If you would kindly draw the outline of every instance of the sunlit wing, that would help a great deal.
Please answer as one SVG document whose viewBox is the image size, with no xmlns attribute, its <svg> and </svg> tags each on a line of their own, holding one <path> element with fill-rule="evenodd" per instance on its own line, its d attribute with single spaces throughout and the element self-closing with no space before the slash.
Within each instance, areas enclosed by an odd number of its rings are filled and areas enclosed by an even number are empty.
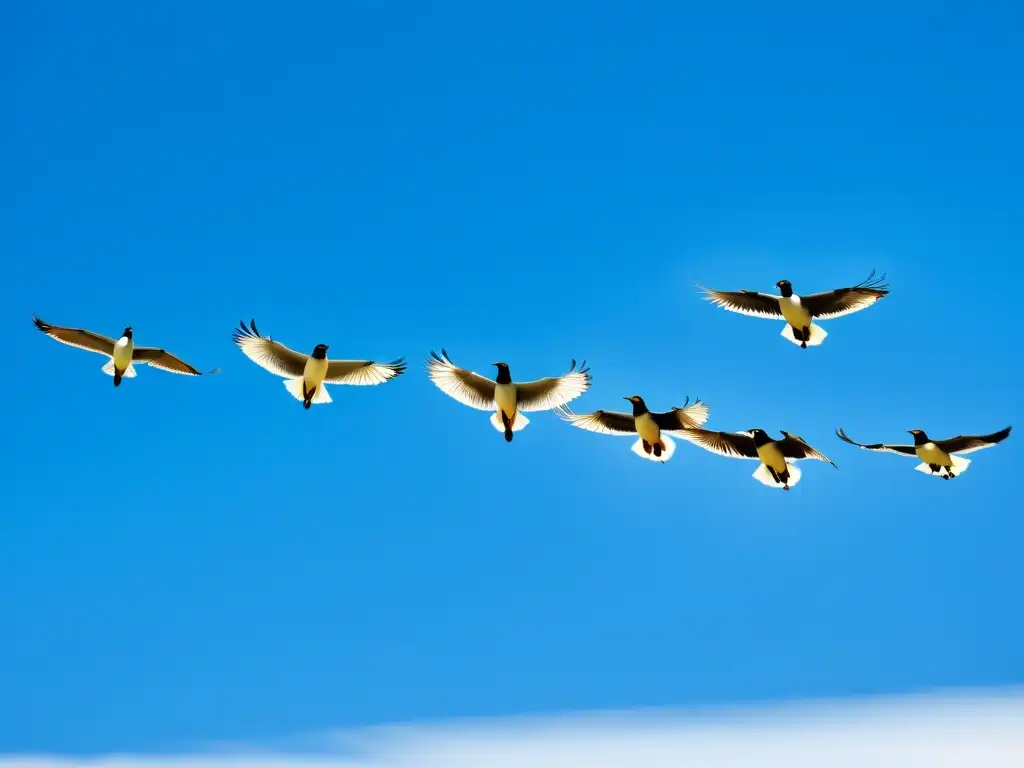
<svg viewBox="0 0 1024 768">
<path fill-rule="evenodd" d="M 232 337 L 236 344 L 247 357 L 265 370 L 286 378 L 297 378 L 302 376 L 308 356 L 298 352 L 259 334 L 254 320 L 250 320 L 250 327 L 241 321 L 240 328 L 232 331 Z"/>
<path fill-rule="evenodd" d="M 495 409 L 494 395 L 495 391 L 495 382 L 473 372 L 460 368 L 450 361 L 445 350 L 442 349 L 440 357 L 432 350 L 426 363 L 429 377 L 440 390 L 459 402 L 474 409 L 487 411 Z"/>
<path fill-rule="evenodd" d="M 112 357 L 116 342 L 112 339 L 85 329 L 55 326 L 42 321 L 38 316 L 34 316 L 34 323 L 37 328 L 56 341 L 74 347 Z"/>
</svg>

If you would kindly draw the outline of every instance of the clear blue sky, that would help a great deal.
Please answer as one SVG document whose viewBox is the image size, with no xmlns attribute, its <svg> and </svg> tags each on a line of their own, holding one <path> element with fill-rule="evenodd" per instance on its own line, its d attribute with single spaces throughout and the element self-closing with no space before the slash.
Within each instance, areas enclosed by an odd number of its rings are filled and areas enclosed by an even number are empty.
<svg viewBox="0 0 1024 768">
<path fill-rule="evenodd" d="M 1021 424 L 1019 321 L 1011 289 L 1020 279 L 1024 114 L 1020 101 L 1022 11 L 1010 3 L 857 2 L 843 3 L 440 3 L 81 3 L 36 1 L 3 5 L 1 157 L 6 183 L 0 208 L 5 358 L 0 529 L 0 752 L 149 751 L 220 739 L 258 740 L 328 727 L 455 716 L 748 701 L 1024 681 L 1019 436 L 978 455 L 961 480 L 945 483 L 913 472 L 914 461 L 855 450 L 833 436 L 838 425 L 860 441 L 905 439 L 913 426 L 941 436 Z M 716 457 L 684 443 L 666 466 L 638 460 L 627 439 L 589 435 L 542 413 L 508 446 L 486 420 L 432 387 L 420 363 L 443 345 L 457 364 L 481 371 L 500 358 L 522 379 L 562 373 L 572 357 L 590 362 L 595 382 L 578 409 L 619 408 L 636 392 L 660 409 L 697 395 L 711 406 L 710 426 L 795 431 L 841 465 L 805 464 L 803 482 L 786 495 L 755 483 L 752 464 Z M 829 322 L 824 346 L 804 353 L 778 336 L 781 324 L 729 314 L 700 300 L 690 284 L 769 290 L 782 277 L 808 292 L 858 282 L 873 268 L 887 272 L 893 294 L 866 312 Z M 407 375 L 378 388 L 333 388 L 334 403 L 307 411 L 231 344 L 231 327 L 252 316 L 272 336 L 303 350 L 329 342 L 331 355 L 410 360 Z M 147 368 L 115 391 L 99 357 L 55 344 L 31 327 L 31 315 L 114 335 L 131 323 L 138 343 L 160 345 L 221 376 L 191 380 Z"/>
</svg>

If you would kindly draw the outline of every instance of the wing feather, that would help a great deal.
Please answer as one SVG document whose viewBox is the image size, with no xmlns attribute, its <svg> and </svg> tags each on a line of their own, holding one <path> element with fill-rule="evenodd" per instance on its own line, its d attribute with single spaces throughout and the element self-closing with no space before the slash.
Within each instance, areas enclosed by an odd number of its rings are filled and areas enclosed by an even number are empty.
<svg viewBox="0 0 1024 768">
<path fill-rule="evenodd" d="M 251 319 L 249 327 L 242 321 L 239 329 L 232 330 L 232 337 L 236 344 L 248 358 L 267 371 L 286 378 L 297 378 L 302 376 L 308 356 L 293 350 L 267 337 L 261 336 L 256 327 L 255 321 Z"/>
<path fill-rule="evenodd" d="M 220 371 L 219 367 L 205 373 L 205 374 L 194 367 L 162 349 L 151 347 L 134 347 L 132 356 L 134 362 L 146 364 L 159 369 L 173 373 L 194 376 L 211 375 Z"/>
<path fill-rule="evenodd" d="M 842 440 L 850 444 L 866 450 L 882 452 L 887 452 L 907 456 L 916 457 L 916 451 L 914 447 L 910 445 L 889 445 L 880 443 L 874 444 L 862 444 L 852 440 L 845 432 L 842 428 L 836 430 L 837 436 Z"/>
<path fill-rule="evenodd" d="M 875 272 L 873 269 L 868 278 L 858 285 L 800 297 L 801 304 L 812 316 L 822 319 L 841 317 L 865 309 L 888 294 L 888 286 L 884 284 L 885 274 L 875 280 Z"/>
<path fill-rule="evenodd" d="M 956 453 L 961 454 L 969 453 L 995 445 L 1004 440 L 1009 436 L 1012 427 L 1008 426 L 1007 428 L 991 434 L 979 436 L 969 436 L 961 435 L 941 441 L 935 441 L 936 446 L 950 454 Z"/>
<path fill-rule="evenodd" d="M 772 295 L 744 289 L 739 291 L 721 291 L 707 288 L 697 283 L 697 288 L 703 292 L 707 300 L 717 306 L 730 311 L 750 316 L 774 319 L 782 319 L 783 315 L 779 303 L 779 297 Z"/>
<path fill-rule="evenodd" d="M 780 430 L 785 439 L 776 442 L 776 444 L 786 458 L 795 460 L 806 459 L 816 460 L 828 463 L 837 469 L 839 467 L 826 456 L 812 447 L 801 437 Z"/>
<path fill-rule="evenodd" d="M 38 316 L 34 316 L 34 323 L 37 328 L 56 341 L 77 348 L 111 357 L 116 343 L 115 340 L 85 329 L 55 326 L 42 321 Z"/>
<path fill-rule="evenodd" d="M 448 357 L 446 350 L 442 348 L 440 357 L 432 350 L 426 362 L 428 375 L 435 385 L 443 392 L 459 402 L 477 410 L 490 411 L 495 409 L 494 395 L 495 391 L 495 382 L 476 373 L 455 366 Z"/>
<path fill-rule="evenodd" d="M 586 414 L 577 414 L 563 404 L 554 409 L 559 417 L 576 427 L 599 434 L 620 435 L 636 435 L 635 418 L 630 414 L 618 412 L 601 410 Z"/>
<path fill-rule="evenodd" d="M 662 431 L 673 433 L 681 429 L 690 429 L 699 427 L 708 421 L 709 410 L 707 405 L 698 399 L 693 404 L 689 404 L 689 397 L 682 407 L 674 407 L 671 411 L 662 413 L 651 413 L 652 418 Z"/>
<path fill-rule="evenodd" d="M 699 429 L 682 429 L 674 434 L 709 451 L 728 458 L 745 459 L 759 459 L 752 437 L 747 433 L 725 432 Z"/>
<path fill-rule="evenodd" d="M 589 388 L 592 378 L 585 362 L 577 370 L 575 358 L 566 373 L 559 377 L 552 377 L 516 384 L 517 400 L 517 411 L 528 412 L 548 410 L 565 404 L 580 396 Z"/>
<path fill-rule="evenodd" d="M 373 361 L 329 360 L 325 383 L 356 385 L 377 385 L 394 378 L 404 373 L 407 367 L 402 358 L 388 363 L 377 363 Z"/>
</svg>

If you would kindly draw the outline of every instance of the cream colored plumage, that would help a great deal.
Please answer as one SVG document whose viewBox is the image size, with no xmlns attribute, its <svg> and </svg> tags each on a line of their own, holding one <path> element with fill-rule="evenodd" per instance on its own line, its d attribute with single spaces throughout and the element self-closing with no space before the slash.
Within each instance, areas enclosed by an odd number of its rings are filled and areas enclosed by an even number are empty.
<svg viewBox="0 0 1024 768">
<path fill-rule="evenodd" d="M 590 387 L 591 377 L 584 362 L 578 370 L 574 359 L 568 372 L 559 377 L 550 377 L 528 382 L 512 382 L 508 364 L 499 362 L 494 364 L 498 371 L 495 381 L 478 374 L 458 367 L 448 357 L 446 350 L 442 348 L 440 357 L 433 350 L 425 363 L 429 378 L 443 392 L 464 405 L 479 410 L 492 412 L 491 425 L 504 434 L 506 442 L 512 442 L 514 432 L 522 430 L 530 422 L 522 413 L 549 410 L 564 405 L 584 393 Z"/>
<path fill-rule="evenodd" d="M 236 344 L 248 358 L 264 369 L 283 377 L 286 390 L 302 403 L 306 410 L 313 404 L 324 404 L 333 402 L 325 384 L 342 384 L 362 386 L 377 385 L 401 375 L 406 369 L 406 364 L 400 359 L 387 363 L 378 363 L 368 360 L 328 360 L 327 355 L 328 345 L 317 344 L 311 355 L 305 355 L 267 337 L 261 336 L 253 319 L 247 327 L 243 320 L 238 329 L 234 330 L 232 336 Z"/>
</svg>

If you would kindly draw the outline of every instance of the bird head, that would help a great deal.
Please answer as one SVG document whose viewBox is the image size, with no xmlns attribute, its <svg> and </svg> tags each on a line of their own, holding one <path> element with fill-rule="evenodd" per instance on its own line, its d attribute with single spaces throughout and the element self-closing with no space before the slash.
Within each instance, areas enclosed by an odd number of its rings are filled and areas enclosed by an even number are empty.
<svg viewBox="0 0 1024 768">
<path fill-rule="evenodd" d="M 123 332 L 123 337 L 130 338 L 128 339 L 132 338 L 132 336 L 133 330 L 131 326 L 126 326 Z"/>
<path fill-rule="evenodd" d="M 315 346 L 313 352 L 312 357 L 316 359 L 325 359 L 328 348 L 329 350 L 329 345 L 323 344 L 319 344 Z"/>
<path fill-rule="evenodd" d="M 781 290 L 783 297 L 788 297 L 792 295 L 793 291 L 791 282 L 787 280 L 780 280 L 774 285 Z"/>
</svg>

